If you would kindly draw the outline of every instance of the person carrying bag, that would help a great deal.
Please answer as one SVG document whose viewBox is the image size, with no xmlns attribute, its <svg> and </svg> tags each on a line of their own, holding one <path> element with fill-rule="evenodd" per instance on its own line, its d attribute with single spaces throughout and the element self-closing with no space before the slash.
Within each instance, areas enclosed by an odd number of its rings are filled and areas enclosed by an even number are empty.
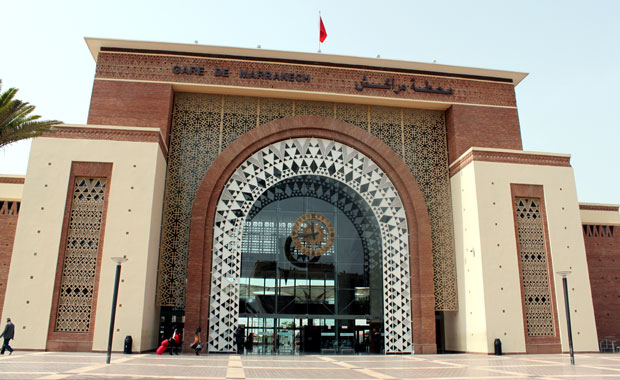
<svg viewBox="0 0 620 380">
<path fill-rule="evenodd" d="M 200 336 L 201 331 L 201 327 L 200 326 L 196 329 L 195 333 L 194 340 L 191 346 L 190 347 L 194 350 L 196 355 L 200 355 L 199 354 L 203 347 Z"/>
</svg>

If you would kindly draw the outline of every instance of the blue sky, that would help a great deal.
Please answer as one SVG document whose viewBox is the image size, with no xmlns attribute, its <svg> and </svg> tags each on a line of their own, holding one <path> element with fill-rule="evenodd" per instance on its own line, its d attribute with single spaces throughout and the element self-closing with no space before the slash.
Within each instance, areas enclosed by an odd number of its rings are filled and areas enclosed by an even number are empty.
<svg viewBox="0 0 620 380">
<path fill-rule="evenodd" d="M 328 54 L 383 58 L 527 72 L 529 76 L 516 88 L 524 150 L 571 154 L 580 202 L 620 204 L 620 170 L 618 166 L 620 131 L 616 108 L 620 103 L 620 2 L 614 1 L 451 1 L 221 1 L 49 1 L 4 2 L 0 19 L 6 37 L 0 41 L 0 75 L 4 89 L 17 86 L 19 98 L 37 106 L 36 113 L 47 119 L 55 119 L 74 124 L 86 123 L 95 66 L 83 38 L 91 37 L 216 45 L 307 52 L 316 52 L 318 47 L 318 13 L 320 9 L 328 34 L 321 51 Z M 26 141 L 0 150 L 0 174 L 25 174 L 30 143 Z"/>
</svg>

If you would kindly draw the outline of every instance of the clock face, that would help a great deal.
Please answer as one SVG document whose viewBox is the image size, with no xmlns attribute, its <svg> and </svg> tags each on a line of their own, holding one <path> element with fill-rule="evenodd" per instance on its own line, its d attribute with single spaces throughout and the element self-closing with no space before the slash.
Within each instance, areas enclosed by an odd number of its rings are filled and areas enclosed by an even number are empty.
<svg viewBox="0 0 620 380">
<path fill-rule="evenodd" d="M 329 250 L 333 244 L 335 236 L 333 224 L 323 215 L 316 213 L 308 213 L 297 219 L 293 226 L 291 233 L 292 243 L 298 251 L 307 256 L 314 257 L 320 256 Z"/>
</svg>

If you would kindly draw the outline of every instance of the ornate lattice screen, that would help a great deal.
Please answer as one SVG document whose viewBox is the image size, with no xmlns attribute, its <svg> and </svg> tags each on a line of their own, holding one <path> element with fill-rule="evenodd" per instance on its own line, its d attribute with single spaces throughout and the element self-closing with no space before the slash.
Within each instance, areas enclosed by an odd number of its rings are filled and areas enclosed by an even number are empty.
<svg viewBox="0 0 620 380">
<path fill-rule="evenodd" d="M 554 336 L 553 307 L 550 292 L 548 262 L 545 241 L 544 228 L 539 198 L 515 198 L 515 205 L 520 256 L 521 275 L 527 331 L 527 336 L 533 337 Z"/>
<path fill-rule="evenodd" d="M 445 122 L 443 112 L 323 102 L 201 94 L 178 93 L 175 97 L 168 168 L 160 258 L 158 293 L 158 303 L 163 306 L 184 307 L 191 208 L 196 191 L 206 171 L 221 151 L 242 134 L 272 120 L 295 115 L 314 115 L 339 119 L 364 129 L 379 138 L 401 156 L 412 171 L 425 197 L 431 223 L 436 310 L 457 310 L 456 275 Z"/>
<path fill-rule="evenodd" d="M 96 178 L 76 177 L 74 185 L 61 280 L 55 331 L 60 332 L 88 332 L 90 328 L 90 323 L 97 262 L 97 258 L 103 213 L 106 178 Z"/>
<path fill-rule="evenodd" d="M 383 290 L 383 316 L 385 332 L 385 353 L 412 353 L 411 326 L 411 300 L 409 274 L 408 226 L 404 209 L 396 189 L 385 172 L 375 165 L 371 159 L 351 147 L 325 139 L 305 138 L 278 141 L 255 153 L 239 166 L 227 182 L 218 201 L 214 227 L 213 259 L 211 289 L 219 289 L 211 296 L 209 323 L 209 351 L 229 352 L 233 350 L 233 339 L 239 307 L 239 282 L 241 267 L 241 244 L 228 243 L 242 240 L 243 227 L 253 205 L 262 200 L 262 195 L 274 185 L 291 180 L 300 179 L 300 175 L 308 175 L 307 179 L 314 178 L 316 182 L 303 182 L 301 194 L 311 188 L 321 193 L 329 189 L 318 184 L 331 181 L 338 182 L 340 186 L 360 203 L 365 204 L 380 232 L 381 238 L 375 237 L 375 242 L 382 257 L 381 262 Z M 337 195 L 332 192 L 327 200 L 331 203 L 339 201 Z M 342 211 L 350 210 L 353 206 L 337 205 Z"/>
</svg>

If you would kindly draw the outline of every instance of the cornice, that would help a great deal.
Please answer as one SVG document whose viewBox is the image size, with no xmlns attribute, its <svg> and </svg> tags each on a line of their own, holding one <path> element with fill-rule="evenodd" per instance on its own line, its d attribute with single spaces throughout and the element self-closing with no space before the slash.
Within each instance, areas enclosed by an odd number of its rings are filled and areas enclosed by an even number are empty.
<svg viewBox="0 0 620 380">
<path fill-rule="evenodd" d="M 336 55 L 262 49 L 237 48 L 233 47 L 144 41 L 121 40 L 85 37 L 86 43 L 94 59 L 98 62 L 99 52 L 114 51 L 145 54 L 208 57 L 223 59 L 238 59 L 268 62 L 280 62 L 328 67 L 332 66 L 356 68 L 367 70 L 380 70 L 401 71 L 415 73 L 427 73 L 444 76 L 454 76 L 473 79 L 475 78 L 509 83 L 516 86 L 526 77 L 528 73 L 438 64 L 385 59 L 345 56 Z"/>
<path fill-rule="evenodd" d="M 59 125 L 54 127 L 54 132 L 50 133 L 44 133 L 42 137 L 55 138 L 82 139 L 97 140 L 127 141 L 136 142 L 157 142 L 166 158 L 168 154 L 168 149 L 159 130 L 148 130 L 136 128 L 131 129 L 98 127 L 88 126 L 73 126 Z"/>
<path fill-rule="evenodd" d="M 553 155 L 537 153 L 530 153 L 519 151 L 506 151 L 480 150 L 472 148 L 450 165 L 450 177 L 455 175 L 472 162 L 476 161 L 481 162 L 487 162 L 506 163 L 526 165 L 552 166 L 561 167 L 571 167 L 570 162 L 570 156 L 564 155 Z"/>
<path fill-rule="evenodd" d="M 7 184 L 24 184 L 25 180 L 25 178 L 23 177 L 8 177 L 0 176 L 0 183 Z"/>
<path fill-rule="evenodd" d="M 579 207 L 580 210 L 597 211 L 602 211 L 619 212 L 620 206 L 616 205 L 615 206 L 609 205 L 604 205 L 584 204 L 580 204 Z"/>
</svg>

